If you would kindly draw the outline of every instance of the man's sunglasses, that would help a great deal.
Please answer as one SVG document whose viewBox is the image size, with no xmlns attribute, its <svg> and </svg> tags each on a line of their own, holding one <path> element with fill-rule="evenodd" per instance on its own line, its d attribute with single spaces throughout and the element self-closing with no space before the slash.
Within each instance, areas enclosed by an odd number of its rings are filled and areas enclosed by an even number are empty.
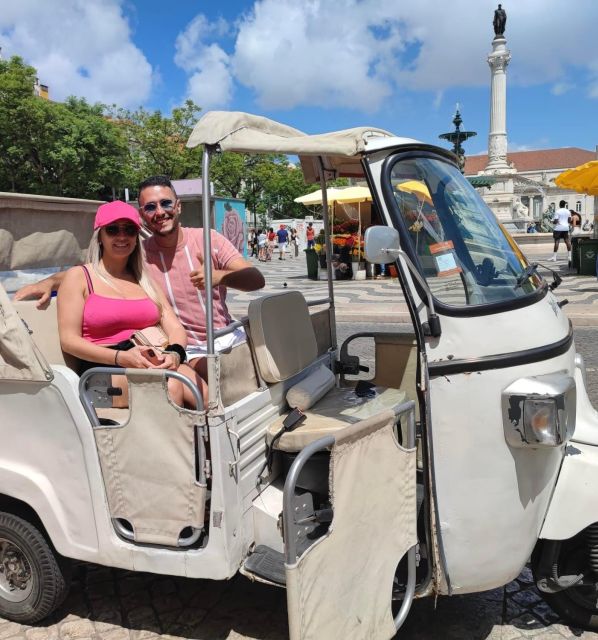
<svg viewBox="0 0 598 640">
<path fill-rule="evenodd" d="M 153 213 L 157 210 L 159 204 L 161 209 L 168 212 L 173 210 L 175 206 L 175 201 L 169 199 L 159 200 L 159 203 L 152 202 L 148 203 L 142 207 L 143 211 L 148 214 Z"/>
<path fill-rule="evenodd" d="M 121 225 L 115 224 L 111 224 L 104 227 L 106 234 L 111 237 L 115 237 L 121 233 L 129 237 L 134 237 L 138 235 L 139 231 L 138 227 L 132 224 L 127 224 Z"/>
</svg>

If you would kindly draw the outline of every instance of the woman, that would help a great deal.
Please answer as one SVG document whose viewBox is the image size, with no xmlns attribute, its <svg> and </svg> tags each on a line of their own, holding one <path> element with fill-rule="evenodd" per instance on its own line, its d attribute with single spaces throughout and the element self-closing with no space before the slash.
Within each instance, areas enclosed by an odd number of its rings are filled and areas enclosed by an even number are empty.
<svg viewBox="0 0 598 640">
<path fill-rule="evenodd" d="M 265 231 L 260 229 L 258 232 L 257 240 L 258 250 L 258 261 L 266 261 L 267 255 L 267 245 L 268 241 L 267 239 L 267 235 Z"/>
<path fill-rule="evenodd" d="M 577 235 L 581 233 L 582 229 L 582 219 L 580 214 L 574 210 L 570 210 L 570 219 L 571 235 Z"/>
<path fill-rule="evenodd" d="M 268 240 L 267 244 L 266 261 L 271 261 L 274 249 L 276 245 L 276 239 L 277 237 L 272 226 L 268 229 L 267 240 Z"/>
<path fill-rule="evenodd" d="M 154 368 L 178 371 L 198 384 L 205 395 L 204 384 L 187 365 L 181 364 L 181 358 L 185 359 L 186 333 L 161 291 L 154 287 L 145 270 L 144 252 L 139 234 L 141 223 L 137 210 L 120 200 L 99 206 L 96 216 L 86 265 L 74 267 L 66 273 L 58 295 L 58 322 L 62 349 L 83 361 L 82 370 L 103 365 L 131 368 Z M 162 354 L 147 346 L 135 346 L 130 339 L 133 333 L 159 323 L 168 338 L 168 345 Z M 195 404 L 191 391 L 179 381 L 170 378 L 168 383 L 169 395 L 174 403 L 194 408 Z M 118 376 L 114 384 L 126 390 L 126 378 Z"/>
</svg>

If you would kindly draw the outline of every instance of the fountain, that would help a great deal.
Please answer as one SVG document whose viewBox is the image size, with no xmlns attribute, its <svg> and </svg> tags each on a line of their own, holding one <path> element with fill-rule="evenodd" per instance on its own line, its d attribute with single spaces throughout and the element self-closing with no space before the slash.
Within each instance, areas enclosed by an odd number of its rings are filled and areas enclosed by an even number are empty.
<svg viewBox="0 0 598 640">
<path fill-rule="evenodd" d="M 464 173 L 465 161 L 465 154 L 462 146 L 462 142 L 466 141 L 468 138 L 476 136 L 478 132 L 470 131 L 462 131 L 461 128 L 462 120 L 459 109 L 459 104 L 457 104 L 455 115 L 452 121 L 455 126 L 455 131 L 444 133 L 439 135 L 439 138 L 445 139 L 453 144 L 452 152 L 457 156 L 461 173 Z"/>
</svg>

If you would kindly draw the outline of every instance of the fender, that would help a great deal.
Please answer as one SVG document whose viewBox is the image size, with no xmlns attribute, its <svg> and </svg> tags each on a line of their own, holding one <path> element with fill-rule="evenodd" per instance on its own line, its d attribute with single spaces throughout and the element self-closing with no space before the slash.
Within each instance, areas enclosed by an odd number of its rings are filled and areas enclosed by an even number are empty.
<svg viewBox="0 0 598 640">
<path fill-rule="evenodd" d="M 98 550 L 98 542 L 93 515 L 89 513 L 89 504 L 78 504 L 73 495 L 67 505 L 60 500 L 48 478 L 31 468 L 4 464 L 0 468 L 0 487 L 11 487 L 9 497 L 20 500 L 32 508 L 40 519 L 57 551 L 63 555 L 83 559 L 96 557 Z"/>
<path fill-rule="evenodd" d="M 561 469 L 540 534 L 540 538 L 554 540 L 563 540 L 571 538 L 589 525 L 598 521 L 598 505 L 595 494 L 598 483 L 598 414 L 594 409 L 588 397 L 585 384 L 585 367 L 581 356 L 576 355 L 575 378 L 577 394 L 576 401 L 577 406 L 575 431 L 572 439 L 567 446 Z"/>
<path fill-rule="evenodd" d="M 598 521 L 598 504 L 596 500 L 596 486 L 598 486 L 598 446 L 571 442 L 566 448 L 565 455 L 556 485 L 540 534 L 540 538 L 553 540 L 563 540 L 571 538 L 589 525 Z"/>
</svg>

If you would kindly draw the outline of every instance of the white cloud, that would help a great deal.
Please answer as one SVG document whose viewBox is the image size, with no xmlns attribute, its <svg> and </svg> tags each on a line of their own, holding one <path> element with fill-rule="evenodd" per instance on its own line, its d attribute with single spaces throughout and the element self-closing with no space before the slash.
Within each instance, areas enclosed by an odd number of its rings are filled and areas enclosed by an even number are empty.
<svg viewBox="0 0 598 640">
<path fill-rule="evenodd" d="M 284 109 L 304 105 L 353 108 L 373 112 L 403 91 L 432 91 L 439 104 L 443 90 L 455 87 L 488 86 L 490 73 L 486 60 L 493 36 L 492 21 L 496 0 L 453 0 L 449 2 L 434 0 L 321 0 L 256 0 L 224 39 L 221 21 L 211 24 L 201 15 L 190 24 L 177 42 L 177 63 L 191 75 L 190 89 L 223 100 L 230 99 L 234 83 L 251 89 L 261 107 Z M 598 98 L 598 52 L 595 46 L 594 26 L 598 18 L 598 3 L 593 0 L 576 0 L 574 12 L 564 0 L 527 0 L 507 7 L 508 16 L 506 34 L 513 58 L 509 70 L 509 82 L 516 85 L 553 84 L 553 92 L 562 91 L 569 82 L 571 69 L 587 69 L 590 75 L 586 92 Z M 217 73 L 208 70 L 208 64 L 216 64 Z M 201 105 L 205 102 L 198 93 L 197 100 Z"/>
<path fill-rule="evenodd" d="M 232 97 L 233 81 L 229 55 L 216 43 L 206 44 L 207 39 L 225 36 L 229 25 L 222 19 L 211 24 L 204 15 L 200 14 L 190 22 L 182 33 L 177 37 L 175 45 L 175 63 L 189 74 L 187 89 L 187 95 L 205 110 L 210 108 L 227 106 Z"/>
<path fill-rule="evenodd" d="M 115 103 L 125 107 L 134 107 L 148 100 L 152 86 L 152 69 L 144 54 L 133 44 L 128 22 L 123 15 L 122 0 L 54 0 L 47 2 L 31 0 L 4 3 L 0 15 L 0 41 L 4 56 L 18 55 L 38 70 L 40 82 L 49 85 L 50 98 L 61 101 L 70 95 L 82 96 L 93 102 Z"/>
<path fill-rule="evenodd" d="M 289 0 L 260 0 L 240 23 L 234 56 L 234 72 L 238 81 L 254 90 L 262 106 L 273 108 L 291 108 L 300 104 L 352 107 L 367 111 L 376 110 L 391 93 L 392 88 L 388 81 L 386 70 L 394 50 L 402 46 L 396 21 L 380 15 L 375 1 L 354 2 L 347 0 L 332 3 L 316 0 L 299 3 Z"/>
<path fill-rule="evenodd" d="M 565 82 L 558 82 L 553 85 L 551 89 L 551 93 L 558 96 L 562 95 L 574 89 L 575 89 L 575 85 L 571 83 Z"/>
</svg>

